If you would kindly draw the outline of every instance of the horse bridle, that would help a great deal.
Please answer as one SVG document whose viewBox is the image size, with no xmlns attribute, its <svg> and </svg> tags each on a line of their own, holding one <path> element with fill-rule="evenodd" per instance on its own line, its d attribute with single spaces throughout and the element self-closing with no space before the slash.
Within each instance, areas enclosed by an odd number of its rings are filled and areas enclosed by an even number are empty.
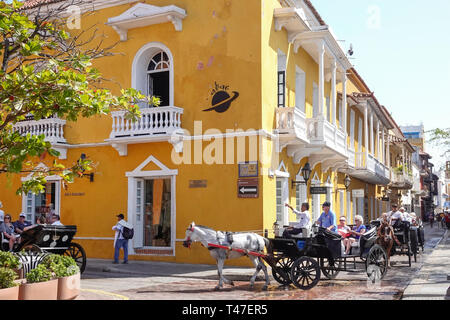
<svg viewBox="0 0 450 320">
<path fill-rule="evenodd" d="M 189 235 L 185 241 L 183 241 L 183 246 L 187 248 L 190 248 L 192 241 L 190 236 Z M 192 225 L 186 229 L 187 231 L 194 232 L 194 228 Z"/>
</svg>

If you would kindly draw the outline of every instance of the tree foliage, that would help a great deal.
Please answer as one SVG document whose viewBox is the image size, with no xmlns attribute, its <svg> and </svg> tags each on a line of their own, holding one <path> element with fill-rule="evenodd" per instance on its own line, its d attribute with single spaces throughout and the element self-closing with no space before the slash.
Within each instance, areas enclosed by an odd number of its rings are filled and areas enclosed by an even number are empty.
<svg viewBox="0 0 450 320">
<path fill-rule="evenodd" d="M 97 115 L 107 115 L 113 110 L 126 110 L 126 118 L 137 120 L 140 115 L 136 102 L 146 101 L 151 105 L 158 105 L 159 99 L 145 96 L 133 89 L 122 89 L 121 94 L 116 96 L 102 86 L 105 80 L 93 65 L 93 60 L 112 55 L 111 49 L 115 46 L 106 47 L 96 34 L 96 29 L 92 27 L 77 32 L 70 30 L 70 36 L 66 29 L 65 21 L 58 18 L 63 16 L 69 6 L 73 5 L 75 1 L 64 1 L 58 6 L 43 6 L 30 10 L 23 10 L 21 2 L 6 3 L 0 0 L 0 173 L 22 174 L 28 172 L 32 173 L 32 178 L 23 184 L 18 193 L 32 191 L 36 193 L 42 191 L 46 176 L 59 174 L 65 182 L 73 182 L 74 178 L 79 177 L 92 170 L 92 160 L 82 158 L 67 169 L 55 160 L 49 168 L 36 169 L 36 160 L 46 153 L 56 158 L 59 154 L 43 136 L 21 135 L 14 128 L 15 124 L 30 118 L 37 120 L 56 117 L 70 121 L 76 121 L 81 117 L 91 117 Z M 91 35 L 86 34 L 91 30 Z"/>
</svg>

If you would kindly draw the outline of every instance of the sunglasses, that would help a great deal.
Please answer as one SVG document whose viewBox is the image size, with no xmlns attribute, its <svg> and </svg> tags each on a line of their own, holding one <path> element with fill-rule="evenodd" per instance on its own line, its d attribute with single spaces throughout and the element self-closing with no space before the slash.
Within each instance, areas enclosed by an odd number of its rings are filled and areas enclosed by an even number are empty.
<svg viewBox="0 0 450 320">
<path fill-rule="evenodd" d="M 3 219 L 12 219 L 10 217 L 6 217 Z"/>
</svg>

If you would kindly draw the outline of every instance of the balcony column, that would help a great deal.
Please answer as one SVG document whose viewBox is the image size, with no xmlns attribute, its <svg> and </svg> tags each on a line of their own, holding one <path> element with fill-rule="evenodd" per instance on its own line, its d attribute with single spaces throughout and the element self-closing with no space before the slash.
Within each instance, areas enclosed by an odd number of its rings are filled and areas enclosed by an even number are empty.
<svg viewBox="0 0 450 320">
<path fill-rule="evenodd" d="M 368 161 L 369 145 L 368 133 L 369 129 L 368 116 L 368 106 L 367 101 L 364 110 L 364 130 L 365 148 L 365 155 L 366 161 Z"/>
<path fill-rule="evenodd" d="M 370 151 L 373 156 L 374 154 L 374 135 L 373 133 L 374 129 L 374 125 L 373 120 L 374 122 L 373 112 L 371 112 L 370 117 Z"/>
<path fill-rule="evenodd" d="M 389 131 L 387 131 L 387 165 L 389 169 L 391 167 L 390 158 L 390 140 Z"/>
<path fill-rule="evenodd" d="M 346 87 L 347 83 L 347 79 L 346 70 L 343 71 L 342 82 L 342 87 L 343 85 L 342 92 L 342 104 L 343 112 L 342 110 L 343 116 L 343 128 L 345 133 L 347 133 L 347 89 Z M 354 149 L 354 146 L 352 146 L 352 149 Z"/>
<path fill-rule="evenodd" d="M 376 146 L 377 154 L 377 158 L 381 163 L 380 150 L 380 122 L 377 118 L 376 136 Z"/>
<path fill-rule="evenodd" d="M 318 95 L 319 113 L 320 117 L 327 119 L 326 118 L 324 104 L 324 98 L 325 94 L 324 87 L 325 69 L 324 62 L 325 48 L 325 44 L 323 40 L 321 40 L 318 45 L 319 57 L 319 78 L 318 91 L 319 91 Z"/>
<path fill-rule="evenodd" d="M 405 175 L 406 171 L 406 161 L 405 156 L 406 158 L 405 151 L 403 144 L 402 145 L 402 161 L 403 175 Z"/>
<path fill-rule="evenodd" d="M 386 164 L 386 152 L 385 135 L 385 129 L 386 128 L 382 127 L 382 162 L 385 166 Z"/>
<path fill-rule="evenodd" d="M 332 66 L 332 70 L 331 89 L 331 98 L 332 118 L 332 124 L 335 125 L 336 125 L 336 107 L 337 103 L 336 102 L 337 98 L 336 85 L 336 77 L 337 65 L 336 60 L 333 59 Z"/>
</svg>

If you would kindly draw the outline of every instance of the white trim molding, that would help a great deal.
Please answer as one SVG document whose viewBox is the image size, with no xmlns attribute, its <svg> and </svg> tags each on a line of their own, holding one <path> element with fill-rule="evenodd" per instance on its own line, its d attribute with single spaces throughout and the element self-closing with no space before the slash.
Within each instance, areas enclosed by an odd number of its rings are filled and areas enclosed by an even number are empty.
<svg viewBox="0 0 450 320">
<path fill-rule="evenodd" d="M 176 31 L 182 31 L 182 20 L 186 18 L 186 11 L 183 9 L 173 5 L 161 7 L 156 6 L 143 3 L 139 3 L 137 4 L 120 15 L 115 17 L 109 18 L 106 24 L 112 27 L 118 34 L 121 41 L 126 41 L 128 37 L 128 30 L 141 27 L 157 24 L 172 22 Z"/>
</svg>

